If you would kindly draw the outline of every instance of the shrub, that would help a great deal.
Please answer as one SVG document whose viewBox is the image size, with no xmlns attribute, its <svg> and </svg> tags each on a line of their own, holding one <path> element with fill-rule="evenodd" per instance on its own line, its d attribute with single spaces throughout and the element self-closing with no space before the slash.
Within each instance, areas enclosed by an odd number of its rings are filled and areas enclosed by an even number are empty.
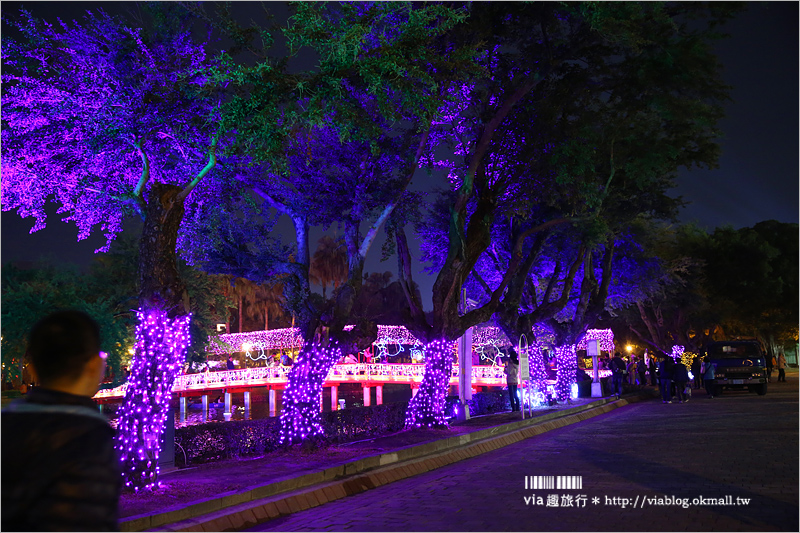
<svg viewBox="0 0 800 533">
<path fill-rule="evenodd" d="M 187 464 L 211 462 L 223 459 L 262 455 L 279 449 L 279 420 L 276 416 L 259 420 L 215 422 L 177 428 L 175 432 L 176 451 L 175 456 L 176 465 L 180 467 Z M 404 425 L 407 401 L 367 407 L 353 408 L 321 413 L 322 424 L 326 436 L 322 443 L 327 444 L 341 443 L 389 434 L 401 430 Z M 507 390 L 473 394 L 473 398 L 468 403 L 472 415 L 486 414 L 511 409 Z M 447 397 L 446 415 L 451 417 L 458 402 L 458 396 Z"/>
<path fill-rule="evenodd" d="M 501 391 L 494 391 L 473 393 L 472 398 L 466 402 L 470 409 L 470 415 L 475 416 L 510 410 L 510 400 L 506 389 Z M 446 401 L 446 406 L 445 410 L 446 416 L 450 417 L 454 416 L 456 407 L 459 402 L 458 396 L 449 396 Z"/>
<path fill-rule="evenodd" d="M 279 448 L 279 420 L 276 416 L 259 420 L 215 422 L 177 428 L 175 432 L 176 453 L 175 458 L 177 467 L 193 463 L 202 463 L 231 458 L 262 455 Z M 348 409 L 322 413 L 322 423 L 326 437 L 323 442 L 329 444 L 346 442 L 399 431 L 403 426 L 407 402 Z"/>
</svg>

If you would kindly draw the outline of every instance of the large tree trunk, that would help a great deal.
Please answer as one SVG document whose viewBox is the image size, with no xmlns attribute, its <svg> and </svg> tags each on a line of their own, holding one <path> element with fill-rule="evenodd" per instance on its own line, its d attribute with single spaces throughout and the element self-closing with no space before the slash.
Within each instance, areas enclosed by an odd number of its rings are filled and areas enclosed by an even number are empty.
<svg viewBox="0 0 800 533">
<path fill-rule="evenodd" d="M 417 393 L 410 401 L 406 412 L 405 427 L 448 427 L 444 414 L 445 401 L 454 362 L 452 343 L 445 340 L 438 340 L 425 345 L 425 372 Z"/>
<path fill-rule="evenodd" d="M 132 363 L 128 388 L 120 413 L 117 434 L 117 445 L 122 467 L 124 486 L 136 489 L 146 488 L 150 489 L 158 487 L 158 463 L 160 438 L 163 433 L 174 380 L 183 364 L 189 341 L 188 295 L 177 270 L 176 251 L 177 234 L 184 215 L 183 203 L 176 198 L 182 188 L 157 183 L 152 185 L 146 208 L 146 213 L 139 254 L 140 293 L 135 352 Z"/>
</svg>

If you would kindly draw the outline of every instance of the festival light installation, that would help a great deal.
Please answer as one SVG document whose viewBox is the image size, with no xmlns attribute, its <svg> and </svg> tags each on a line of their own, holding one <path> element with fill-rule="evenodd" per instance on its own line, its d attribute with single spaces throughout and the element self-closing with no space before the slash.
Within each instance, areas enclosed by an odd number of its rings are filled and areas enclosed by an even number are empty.
<svg viewBox="0 0 800 533">
<path fill-rule="evenodd" d="M 592 340 L 597 340 L 600 350 L 613 354 L 615 350 L 614 336 L 612 329 L 588 329 L 583 338 L 577 343 L 576 348 L 578 350 L 586 350 L 588 342 Z"/>
<path fill-rule="evenodd" d="M 557 377 L 554 389 L 559 401 L 567 401 L 571 396 L 572 386 L 576 381 L 577 362 L 576 349 L 576 345 L 571 345 L 557 346 L 555 350 L 557 365 Z"/>
<path fill-rule="evenodd" d="M 547 376 L 542 349 L 537 345 L 531 345 L 528 350 L 529 375 L 531 382 L 532 391 L 535 397 L 539 393 L 543 393 L 546 389 L 546 384 Z"/>
<path fill-rule="evenodd" d="M 454 360 L 452 348 L 452 344 L 444 340 L 436 340 L 425 346 L 425 372 L 417 393 L 410 401 L 406 412 L 405 427 L 440 427 L 447 426 L 444 410 L 446 397 Z"/>
<path fill-rule="evenodd" d="M 342 357 L 342 352 L 335 340 L 329 348 L 309 344 L 299 353 L 289 373 L 287 385 L 284 392 L 279 435 L 280 443 L 289 445 L 299 443 L 306 439 L 324 434 L 320 419 L 320 399 L 324 381 L 333 365 Z"/>
<path fill-rule="evenodd" d="M 283 328 L 278 329 L 218 335 L 210 338 L 208 351 L 217 354 L 222 354 L 239 351 L 250 351 L 251 349 L 266 350 L 281 349 L 288 350 L 301 347 L 304 342 L 299 328 Z"/>
<path fill-rule="evenodd" d="M 675 360 L 680 359 L 681 361 L 687 369 L 691 369 L 692 365 L 695 355 L 694 353 L 685 351 L 685 347 L 681 345 L 674 345 L 672 349 L 671 355 Z"/>
<path fill-rule="evenodd" d="M 191 314 L 169 319 L 165 310 L 137 311 L 137 318 L 135 354 L 131 364 L 131 373 L 118 420 L 116 446 L 120 460 L 124 485 L 135 490 L 158 488 L 160 438 L 164 431 L 167 413 L 174 381 L 182 366 L 189 343 L 189 326 Z"/>
</svg>

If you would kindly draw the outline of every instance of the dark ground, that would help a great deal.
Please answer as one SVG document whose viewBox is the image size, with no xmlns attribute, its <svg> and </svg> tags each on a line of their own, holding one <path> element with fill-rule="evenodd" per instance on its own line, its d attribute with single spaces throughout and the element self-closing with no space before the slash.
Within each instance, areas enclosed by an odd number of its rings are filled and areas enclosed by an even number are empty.
<svg viewBox="0 0 800 533">
<path fill-rule="evenodd" d="M 562 428 L 481 456 L 256 526 L 253 531 L 719 531 L 798 531 L 798 375 L 795 369 L 788 373 L 788 383 L 772 383 L 766 397 L 744 392 L 726 392 L 721 398 L 709 399 L 701 390 L 686 404 L 662 404 L 659 400 L 637 403 L 569 427 Z M 524 476 L 578 475 L 584 480 L 582 490 L 525 490 Z M 726 506 L 701 503 L 699 498 L 723 498 L 728 496 L 741 504 Z M 564 508 L 564 496 L 586 496 L 585 506 Z M 659 505 L 650 498 L 667 500 L 688 499 L 687 505 Z M 542 497 L 542 505 L 527 504 L 524 497 Z M 556 494 L 560 507 L 547 507 L 547 499 Z M 622 509 L 621 498 L 631 499 Z"/>
<path fill-rule="evenodd" d="M 171 507 L 184 505 L 229 491 L 237 490 L 325 469 L 331 466 L 378 454 L 395 449 L 450 437 L 464 433 L 519 420 L 520 413 L 506 412 L 472 418 L 465 423 L 455 424 L 446 430 L 421 428 L 399 432 L 395 434 L 307 451 L 297 449 L 276 451 L 260 457 L 248 457 L 192 466 L 161 475 L 162 488 L 154 492 L 123 493 L 120 502 L 120 517 L 124 518 L 142 514 L 163 511 Z M 591 398 L 574 400 L 572 404 L 536 410 L 533 415 L 539 416 L 558 410 L 562 410 L 592 402 Z M 182 453 L 176 449 L 176 454 Z"/>
</svg>

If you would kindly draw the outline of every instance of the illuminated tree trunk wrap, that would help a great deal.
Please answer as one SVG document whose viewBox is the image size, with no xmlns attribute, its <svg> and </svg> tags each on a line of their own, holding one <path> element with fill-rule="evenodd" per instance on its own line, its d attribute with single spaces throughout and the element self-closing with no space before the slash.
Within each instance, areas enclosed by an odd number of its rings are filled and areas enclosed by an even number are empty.
<svg viewBox="0 0 800 533">
<path fill-rule="evenodd" d="M 331 368 L 342 356 L 342 350 L 335 346 L 324 348 L 309 343 L 298 355 L 289 374 L 283 398 L 280 419 L 280 443 L 288 445 L 300 443 L 306 439 L 324 435 L 320 417 L 320 398 L 325 380 Z"/>
<path fill-rule="evenodd" d="M 538 393 L 546 394 L 547 386 L 546 382 L 547 376 L 545 369 L 544 360 L 541 348 L 533 346 L 529 351 L 528 359 L 529 363 L 529 372 L 531 387 L 531 391 L 534 396 Z"/>
<path fill-rule="evenodd" d="M 573 343 L 568 345 L 555 347 L 557 366 L 557 377 L 555 387 L 554 386 L 558 401 L 566 401 L 571 397 L 572 385 L 576 383 L 577 359 L 576 347 Z"/>
<path fill-rule="evenodd" d="M 410 401 L 406 412 L 405 427 L 446 427 L 447 423 L 444 416 L 445 401 L 454 362 L 452 344 L 444 340 L 430 342 L 425 348 L 425 372 L 417 393 Z"/>
<path fill-rule="evenodd" d="M 164 310 L 141 310 L 137 311 L 136 345 L 128 386 L 119 417 L 116 448 L 119 454 L 124 485 L 135 490 L 158 488 L 160 438 L 163 433 L 174 381 L 182 366 L 189 342 L 189 326 L 191 315 L 169 318 Z"/>
</svg>

